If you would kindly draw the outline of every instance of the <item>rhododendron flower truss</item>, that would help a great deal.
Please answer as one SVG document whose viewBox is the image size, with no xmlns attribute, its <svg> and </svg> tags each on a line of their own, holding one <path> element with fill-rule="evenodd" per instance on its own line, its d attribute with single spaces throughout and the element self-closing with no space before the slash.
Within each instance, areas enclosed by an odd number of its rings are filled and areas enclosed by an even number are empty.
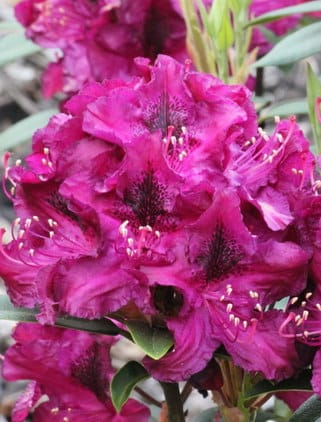
<svg viewBox="0 0 321 422">
<path fill-rule="evenodd" d="M 122 258 L 115 253 L 112 238 L 119 238 L 118 225 L 113 219 L 107 217 L 102 220 L 94 208 L 95 204 L 89 200 L 92 196 L 93 188 L 118 166 L 122 156 L 117 147 L 102 141 L 90 138 L 90 148 L 88 149 L 89 139 L 85 137 L 76 118 L 58 115 L 51 120 L 46 128 L 37 132 L 34 138 L 33 153 L 25 159 L 29 167 L 22 167 L 19 161 L 12 169 L 7 166 L 6 174 L 13 187 L 8 194 L 12 198 L 18 217 L 12 225 L 12 242 L 1 246 L 1 275 L 6 279 L 8 292 L 15 305 L 31 307 L 39 304 L 41 311 L 40 320 L 52 323 L 56 312 L 67 313 L 82 317 L 94 318 L 116 310 L 139 295 L 139 288 L 133 289 L 136 278 L 135 274 L 121 268 Z M 83 189 L 78 189 L 75 196 L 75 183 L 83 183 Z M 97 276 L 97 268 L 101 269 L 101 276 Z M 99 304 L 96 299 L 105 296 Z"/>
<path fill-rule="evenodd" d="M 53 65 L 49 66 L 43 80 L 43 90 L 45 95 L 49 96 L 61 90 L 68 93 L 75 92 L 86 82 L 92 80 L 100 81 L 106 78 L 118 77 L 127 78 L 135 73 L 133 58 L 139 56 L 155 59 L 156 55 L 160 53 L 168 54 L 177 59 L 184 60 L 187 55 L 185 49 L 185 25 L 183 19 L 175 9 L 172 0 L 146 0 L 139 2 L 107 0 L 92 1 L 84 0 L 77 2 L 70 0 L 23 0 L 17 5 L 15 10 L 17 19 L 27 28 L 26 35 L 43 47 L 59 47 L 62 51 L 62 57 Z M 51 83 L 54 76 L 57 83 Z"/>
<path fill-rule="evenodd" d="M 277 336 L 278 328 L 282 322 L 282 315 L 275 311 L 263 311 L 266 307 L 286 295 L 293 289 L 298 293 L 305 285 L 308 255 L 297 245 L 291 242 L 261 241 L 251 234 L 243 223 L 238 196 L 232 192 L 216 193 L 212 206 L 193 224 L 188 226 L 185 235 L 171 247 L 178 258 L 170 270 L 155 268 L 146 269 L 150 283 L 155 283 L 156 289 L 153 296 L 154 304 L 160 315 L 165 313 L 168 327 L 173 331 L 175 340 L 175 349 L 158 362 L 146 359 L 145 364 L 152 373 L 154 377 L 174 381 L 179 369 L 182 377 L 187 378 L 204 367 L 206 360 L 210 359 L 212 350 L 222 343 L 239 365 L 248 370 L 261 371 L 267 378 L 280 379 L 291 375 L 298 363 L 294 346 L 294 342 Z M 171 302 L 162 303 L 159 294 L 162 284 L 162 289 L 171 289 Z M 257 344 L 256 352 L 261 358 L 247 353 L 243 343 L 253 344 Z M 273 369 L 268 363 L 267 355 L 275 355 Z M 159 274 L 162 270 L 164 277 L 160 279 Z M 293 360 L 287 360 L 288 355 L 292 355 Z M 280 341 L 271 341 L 274 336 Z M 287 255 L 288 260 L 279 259 Z"/>
<path fill-rule="evenodd" d="M 13 241 L 1 248 L 0 272 L 15 305 L 40 306 L 39 321 L 53 324 L 56 314 L 69 314 L 84 318 L 98 318 L 131 304 L 153 324 L 166 326 L 174 336 L 174 349 L 158 361 L 145 360 L 145 364 L 156 378 L 171 381 L 186 379 L 203 369 L 221 343 L 245 370 L 261 371 L 267 378 L 280 379 L 291 374 L 296 365 L 294 340 L 281 337 L 272 342 L 272 334 L 281 323 L 280 314 L 272 309 L 276 301 L 288 295 L 295 296 L 306 287 L 309 259 L 318 262 L 318 255 L 305 239 L 312 235 L 316 246 L 318 229 L 304 229 L 310 225 L 299 207 L 317 193 L 318 186 L 314 179 L 314 161 L 306 141 L 293 118 L 279 122 L 271 137 L 258 127 L 255 112 L 246 87 L 225 85 L 213 76 L 198 73 L 166 56 L 159 56 L 153 66 L 145 59 L 136 60 L 140 75 L 127 82 L 117 80 L 91 83 L 64 104 L 65 113 L 59 114 L 34 135 L 33 151 L 26 159 L 27 166 L 16 165 L 6 170 L 7 181 L 12 183 L 13 190 L 8 189 L 20 219 L 14 223 Z M 258 360 L 243 344 L 252 340 L 257 346 Z M 266 354 L 271 354 L 276 365 L 272 368 L 267 363 Z M 292 356 L 292 363 L 286 360 L 285 356 Z"/>
<path fill-rule="evenodd" d="M 3 370 L 3 374 L 6 379 L 12 381 L 19 379 L 33 380 L 16 404 L 12 417 L 13 422 L 23 422 L 34 405 L 33 422 L 46 420 L 72 422 L 92 421 L 143 422 L 149 420 L 150 413 L 147 407 L 134 400 L 130 399 L 123 407 L 119 415 L 114 408 L 110 398 L 109 385 L 114 372 L 109 355 L 111 346 L 115 341 L 107 336 L 92 335 L 82 332 L 75 331 L 24 323 L 18 325 L 14 334 L 15 344 L 7 351 Z M 37 403 L 42 396 L 44 399 Z"/>
</svg>

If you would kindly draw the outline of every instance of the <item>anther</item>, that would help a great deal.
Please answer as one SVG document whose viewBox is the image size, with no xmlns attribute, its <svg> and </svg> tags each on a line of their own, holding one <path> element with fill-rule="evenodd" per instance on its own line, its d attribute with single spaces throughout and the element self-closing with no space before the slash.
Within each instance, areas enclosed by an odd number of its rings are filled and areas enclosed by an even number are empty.
<svg viewBox="0 0 321 422">
<path fill-rule="evenodd" d="M 17 159 L 19 160 L 16 160 L 15 164 L 16 166 L 20 166 L 22 162 L 21 159 Z"/>
<path fill-rule="evenodd" d="M 20 242 L 18 246 L 18 249 L 21 250 L 23 248 L 24 244 L 24 242 Z"/>
<path fill-rule="evenodd" d="M 228 303 L 226 307 L 226 312 L 230 313 L 233 307 L 233 304 L 232 303 Z"/>
<path fill-rule="evenodd" d="M 298 169 L 298 174 L 301 176 L 305 175 L 304 174 L 304 172 L 301 168 L 299 171 Z"/>
<path fill-rule="evenodd" d="M 41 162 L 45 167 L 48 163 L 47 159 L 43 158 L 42 157 Z"/>
<path fill-rule="evenodd" d="M 249 296 L 254 299 L 254 298 L 258 298 L 259 297 L 258 292 L 257 292 L 250 290 L 249 292 Z"/>
<path fill-rule="evenodd" d="M 128 248 L 130 247 L 126 248 L 126 252 L 129 257 L 132 257 L 134 255 L 134 251 L 130 248 Z"/>
<path fill-rule="evenodd" d="M 237 327 L 240 323 L 240 318 L 239 317 L 235 317 L 234 322 L 235 327 Z"/>
<path fill-rule="evenodd" d="M 229 321 L 232 322 L 235 318 L 234 314 L 230 314 L 229 317 Z"/>
<path fill-rule="evenodd" d="M 184 150 L 180 152 L 178 157 L 179 157 L 180 162 L 181 161 L 188 155 L 186 151 L 184 151 Z"/>
<path fill-rule="evenodd" d="M 55 233 L 53 232 L 55 231 L 49 231 L 49 238 L 52 239 L 53 238 Z"/>
<path fill-rule="evenodd" d="M 129 238 L 128 237 L 127 242 L 130 248 L 131 247 L 132 248 L 134 243 L 134 239 L 133 238 Z"/>
<path fill-rule="evenodd" d="M 187 130 L 185 126 L 182 126 L 181 129 L 182 132 L 185 136 L 187 134 Z"/>
<path fill-rule="evenodd" d="M 306 310 L 304 310 L 302 316 L 303 320 L 307 320 L 308 316 L 309 316 L 309 312 Z"/>
<path fill-rule="evenodd" d="M 301 319 L 300 315 L 296 315 L 295 319 L 294 319 L 296 323 Z"/>
<path fill-rule="evenodd" d="M 307 337 L 308 339 L 309 333 L 306 329 L 303 333 L 303 335 L 306 339 Z"/>
<path fill-rule="evenodd" d="M 228 296 L 230 296 L 233 290 L 232 287 L 227 287 L 226 290 Z"/>
<path fill-rule="evenodd" d="M 27 218 L 25 221 L 25 226 L 24 224 L 25 229 L 26 229 L 30 228 L 32 221 L 32 219 L 31 218 Z"/>
<path fill-rule="evenodd" d="M 18 238 L 21 239 L 24 237 L 25 231 L 26 230 L 21 229 L 20 231 L 19 229 Z"/>
<path fill-rule="evenodd" d="M 301 303 L 301 307 L 305 307 L 307 303 L 306 301 L 302 301 Z"/>
<path fill-rule="evenodd" d="M 38 216 L 34 215 L 33 217 L 32 215 L 32 219 L 37 222 L 39 222 L 40 221 Z"/>
<path fill-rule="evenodd" d="M 173 146 L 175 146 L 177 142 L 177 140 L 176 136 L 171 136 L 171 142 Z"/>
<path fill-rule="evenodd" d="M 282 134 L 278 133 L 276 135 L 277 140 L 281 143 L 285 142 L 284 141 L 284 136 L 283 138 Z"/>
<path fill-rule="evenodd" d="M 291 170 L 293 174 L 297 175 L 298 172 L 296 168 L 292 168 Z"/>
<path fill-rule="evenodd" d="M 69 418 L 68 417 L 64 417 L 63 420 L 63 422 L 69 422 Z"/>
<path fill-rule="evenodd" d="M 258 302 L 255 306 L 255 309 L 260 312 L 262 312 L 262 307 Z"/>
<path fill-rule="evenodd" d="M 280 122 L 280 116 L 276 115 L 275 117 L 274 115 L 274 120 L 276 124 Z"/>
<path fill-rule="evenodd" d="M 119 226 L 119 233 L 125 238 L 127 237 L 128 233 L 128 232 L 127 228 L 126 228 L 129 222 L 130 221 L 126 220 Z"/>
<path fill-rule="evenodd" d="M 225 300 L 225 296 L 223 295 L 222 295 L 219 300 L 221 302 L 223 302 Z"/>
<path fill-rule="evenodd" d="M 49 155 L 49 148 L 48 147 L 44 147 L 43 149 L 43 153 L 46 155 Z"/>
<path fill-rule="evenodd" d="M 315 305 L 318 310 L 321 311 L 321 304 L 319 303 L 318 303 Z"/>
<path fill-rule="evenodd" d="M 30 256 L 33 257 L 34 256 L 35 250 L 33 249 L 29 249 L 29 251 L 28 251 Z"/>
<path fill-rule="evenodd" d="M 51 410 L 52 415 L 53 414 L 57 414 L 59 412 L 59 408 L 57 407 L 53 408 Z"/>
<path fill-rule="evenodd" d="M 293 297 L 292 299 L 291 297 L 290 304 L 293 305 L 298 301 L 298 297 Z"/>
<path fill-rule="evenodd" d="M 243 328 L 246 329 L 247 329 L 248 325 L 248 322 L 244 320 L 243 319 L 242 325 L 243 323 Z"/>
<path fill-rule="evenodd" d="M 154 233 L 157 238 L 160 238 L 160 231 L 156 230 Z"/>
<path fill-rule="evenodd" d="M 183 145 L 184 143 L 184 138 L 183 137 L 179 137 L 178 140 L 179 145 Z"/>
</svg>

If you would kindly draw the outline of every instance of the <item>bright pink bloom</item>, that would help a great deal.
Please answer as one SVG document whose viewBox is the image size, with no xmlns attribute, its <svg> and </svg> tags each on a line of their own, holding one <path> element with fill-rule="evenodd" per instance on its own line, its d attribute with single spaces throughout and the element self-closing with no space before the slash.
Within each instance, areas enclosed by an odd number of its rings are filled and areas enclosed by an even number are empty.
<svg viewBox="0 0 321 422">
<path fill-rule="evenodd" d="M 43 47 L 53 47 L 62 49 L 62 59 L 48 70 L 45 77 L 43 90 L 46 95 L 51 95 L 62 88 L 64 92 L 69 93 L 77 91 L 85 82 L 95 80 L 100 81 L 106 78 L 118 77 L 127 78 L 135 72 L 133 57 L 144 56 L 153 59 L 161 52 L 182 60 L 186 57 L 185 48 L 185 29 L 184 22 L 180 15 L 176 12 L 171 0 L 146 0 L 139 2 L 133 2 L 126 0 L 101 0 L 93 2 L 89 0 L 83 0 L 76 2 L 69 0 L 23 0 L 16 7 L 16 18 L 27 28 L 26 35 Z M 56 76 L 57 72 L 63 76 L 63 83 L 53 85 L 48 76 Z"/>
<path fill-rule="evenodd" d="M 101 317 L 133 302 L 140 312 L 168 328 L 173 334 L 175 346 L 164 358 L 157 361 L 145 359 L 145 364 L 156 378 L 171 381 L 187 379 L 205 367 L 218 347 L 222 344 L 236 362 L 247 370 L 260 371 L 269 379 L 281 379 L 292 374 L 298 365 L 294 337 L 277 336 L 278 327 L 282 325 L 282 314 L 273 309 L 275 302 L 289 295 L 298 295 L 306 286 L 310 260 L 318 261 L 318 253 L 303 240 L 304 227 L 309 225 L 303 211 L 304 201 L 317 193 L 317 185 L 313 182 L 314 162 L 306 141 L 293 119 L 279 122 L 272 137 L 257 129 L 256 115 L 247 89 L 240 86 L 228 86 L 212 76 L 200 74 L 166 56 L 159 56 L 152 67 L 145 58 L 136 61 L 140 75 L 129 81 L 109 80 L 89 84 L 63 105 L 66 113 L 59 114 L 34 135 L 33 152 L 26 158 L 27 168 L 17 165 L 5 172 L 13 185 L 13 202 L 21 220 L 16 239 L 2 247 L 0 270 L 15 305 L 40 306 L 40 322 L 52 323 L 57 315 L 65 313 L 86 318 Z M 251 344 L 255 344 L 257 355 L 251 352 Z M 18 274 L 26 269 L 21 281 Z"/>
<path fill-rule="evenodd" d="M 117 422 L 144 422 L 149 420 L 149 411 L 147 407 L 131 399 L 126 403 L 118 415 L 110 400 L 109 385 L 114 372 L 111 363 L 109 353 L 114 340 L 106 336 L 90 335 L 89 333 L 24 323 L 18 325 L 13 336 L 17 342 L 7 351 L 3 368 L 3 374 L 6 379 L 12 381 L 20 379 L 33 380 L 15 406 L 12 417 L 14 422 L 20 422 L 24 421 L 32 407 L 36 405 L 33 417 L 34 422 L 67 420 L 71 422 L 82 422 L 102 420 Z M 44 395 L 48 398 L 39 405 L 35 403 Z"/>
</svg>

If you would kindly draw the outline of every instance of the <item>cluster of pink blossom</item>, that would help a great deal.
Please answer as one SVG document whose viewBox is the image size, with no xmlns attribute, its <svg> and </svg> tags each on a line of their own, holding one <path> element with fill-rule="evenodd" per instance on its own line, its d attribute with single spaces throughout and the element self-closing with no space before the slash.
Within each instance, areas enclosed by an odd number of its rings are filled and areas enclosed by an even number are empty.
<svg viewBox="0 0 321 422">
<path fill-rule="evenodd" d="M 260 372 L 267 379 L 280 380 L 292 375 L 306 363 L 297 342 L 320 345 L 321 307 L 318 297 L 320 278 L 321 206 L 319 192 L 321 181 L 316 178 L 315 160 L 303 135 L 294 118 L 277 122 L 271 136 L 259 128 L 249 91 L 245 87 L 225 85 L 213 76 L 196 72 L 167 56 L 159 56 L 153 66 L 145 59 L 136 60 L 137 76 L 129 81 L 111 80 L 90 83 L 65 103 L 63 112 L 53 117 L 45 128 L 38 130 L 34 135 L 32 153 L 27 157 L 25 167 L 19 160 L 10 168 L 7 155 L 6 189 L 13 202 L 18 217 L 13 224 L 11 242 L 0 247 L 0 274 L 4 279 L 12 302 L 17 306 L 38 307 L 40 324 L 53 324 L 57 316 L 66 314 L 87 319 L 103 317 L 131 304 L 154 325 L 166 326 L 174 336 L 174 348 L 159 361 L 145 357 L 143 364 L 155 379 L 171 382 L 186 380 L 200 371 L 210 362 L 215 350 L 223 346 L 235 363 L 248 371 Z M 31 378 L 35 381 L 18 404 L 16 413 L 24 415 L 42 393 L 50 399 L 38 407 L 39 421 L 59 408 L 70 421 L 90 420 L 89 414 L 112 415 L 107 389 L 110 377 L 110 364 L 100 351 L 112 343 L 104 337 L 73 333 L 62 329 L 21 324 L 15 335 L 17 343 L 7 352 L 3 372 L 7 379 Z M 147 410 L 130 401 L 123 411 L 125 420 L 144 420 Z M 314 389 L 319 392 L 320 351 L 315 358 Z M 274 303 L 287 296 L 292 296 L 287 312 L 276 309 Z M 306 299 L 302 302 L 295 297 L 303 294 Z M 17 416 L 15 422 L 24 420 Z"/>
<path fill-rule="evenodd" d="M 188 56 L 185 45 L 186 29 L 179 0 L 145 0 L 138 2 L 126 0 L 80 0 L 76 2 L 69 0 L 23 0 L 16 7 L 16 18 L 27 28 L 26 35 L 41 46 L 61 49 L 62 56 L 57 55 L 57 61 L 50 64 L 43 76 L 43 94 L 48 97 L 60 91 L 70 94 L 77 92 L 87 81 L 101 81 L 106 78 L 115 78 L 128 79 L 136 73 L 133 58 L 140 56 L 154 60 L 158 54 L 167 54 L 183 63 Z M 252 0 L 249 11 L 251 15 L 257 16 L 275 9 L 301 3 L 304 0 Z M 267 29 L 277 36 L 283 35 L 298 24 L 301 15 L 292 15 L 266 25 Z M 260 30 L 255 27 L 250 48 L 259 47 L 259 54 L 265 54 L 272 46 Z M 203 0 L 206 6 L 210 6 L 212 0 Z"/>
<path fill-rule="evenodd" d="M 213 352 L 223 349 L 244 371 L 259 372 L 264 378 L 277 381 L 290 377 L 312 362 L 313 354 L 321 344 L 321 202 L 316 160 L 294 118 L 278 120 L 271 136 L 258 126 L 250 91 L 239 85 L 226 85 L 213 76 L 194 71 L 185 51 L 185 25 L 177 0 L 131 2 L 124 0 L 23 0 L 16 8 L 17 17 L 27 28 L 27 35 L 41 45 L 60 48 L 64 56 L 47 68 L 44 89 L 48 96 L 60 90 L 73 95 L 61 106 L 62 112 L 52 117 L 47 125 L 34 134 L 31 154 L 12 165 L 10 155 L 6 155 L 4 189 L 13 202 L 17 217 L 12 226 L 12 240 L 6 244 L 2 241 L 4 230 L 0 229 L 0 272 L 11 300 L 17 307 L 38 308 L 38 324 L 19 324 L 14 335 L 16 342 L 5 355 L 3 374 L 7 380 L 33 379 L 17 403 L 13 415 L 13 422 L 22 422 L 43 395 L 34 414 L 34 421 L 53 420 L 75 422 L 100 420 L 144 422 L 149 419 L 149 409 L 134 400 L 129 400 L 118 415 L 113 407 L 108 389 L 113 372 L 110 360 L 110 348 L 117 339 L 54 327 L 56 318 L 65 315 L 88 319 L 111 317 L 116 311 L 129 319 L 128 308 L 135 310 L 135 316 L 155 326 L 166 327 L 172 334 L 175 346 L 161 359 L 144 358 L 143 365 L 155 379 L 167 382 L 189 380 L 201 389 L 205 388 L 198 374 L 213 365 Z M 321 352 L 318 348 L 313 361 L 313 388 L 320 395 Z M 291 17 L 269 27 L 277 34 L 284 33 L 298 22 L 299 17 Z M 275 3 L 256 0 L 251 3 L 251 13 L 258 15 L 275 8 Z M 255 31 L 252 46 L 258 46 L 263 54 L 269 46 Z M 276 302 L 290 297 L 286 310 L 279 310 Z M 283 0 L 278 7 L 291 4 Z"/>
</svg>

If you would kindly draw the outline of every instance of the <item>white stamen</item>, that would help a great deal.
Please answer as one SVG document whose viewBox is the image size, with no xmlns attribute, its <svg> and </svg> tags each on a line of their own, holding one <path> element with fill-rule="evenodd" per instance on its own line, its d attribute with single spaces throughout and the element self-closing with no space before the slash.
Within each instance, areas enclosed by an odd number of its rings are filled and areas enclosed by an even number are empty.
<svg viewBox="0 0 321 422">
<path fill-rule="evenodd" d="M 255 309 L 259 311 L 260 312 L 262 312 L 262 307 L 258 302 L 255 306 Z"/>
<path fill-rule="evenodd" d="M 228 303 L 226 307 L 226 312 L 230 313 L 233 307 L 233 304 L 232 303 Z"/>
<path fill-rule="evenodd" d="M 129 222 L 130 221 L 126 220 L 119 226 L 119 233 L 123 236 L 121 237 L 126 238 L 128 234 L 128 232 L 127 228 L 126 228 Z"/>
</svg>

